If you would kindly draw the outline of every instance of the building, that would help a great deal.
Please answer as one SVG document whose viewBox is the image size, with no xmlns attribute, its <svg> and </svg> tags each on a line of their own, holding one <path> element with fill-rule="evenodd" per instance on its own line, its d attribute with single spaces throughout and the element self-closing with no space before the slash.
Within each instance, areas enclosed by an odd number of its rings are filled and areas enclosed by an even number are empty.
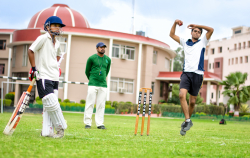
<svg viewBox="0 0 250 158">
<path fill-rule="evenodd" d="M 249 70 L 250 65 L 249 61 L 250 49 L 250 27 L 241 26 L 239 27 L 232 28 L 232 36 L 228 38 L 224 38 L 219 40 L 210 41 L 206 49 L 205 58 L 205 70 L 213 73 L 217 74 L 221 80 L 225 80 L 228 75 L 233 72 L 239 71 L 243 73 L 248 73 L 250 76 L 250 68 Z M 219 98 L 219 102 L 227 103 L 228 98 L 222 96 L 223 89 L 221 86 L 217 88 L 215 86 L 211 86 L 210 89 L 210 101 L 215 103 L 217 97 Z M 205 87 L 201 90 L 202 96 L 206 95 L 207 87 Z M 250 85 L 250 78 L 248 77 L 244 85 Z M 218 91 L 216 93 L 216 88 Z"/>
<path fill-rule="evenodd" d="M 107 100 L 114 101 L 124 101 L 137 102 L 139 93 L 139 88 L 144 87 L 153 88 L 153 103 L 157 103 L 161 99 L 167 99 L 168 95 L 167 90 L 169 84 L 165 81 L 156 80 L 160 71 L 170 71 L 170 60 L 176 56 L 175 52 L 171 50 L 169 45 L 157 40 L 143 36 L 91 28 L 86 18 L 78 12 L 63 4 L 54 4 L 52 7 L 39 11 L 32 17 L 27 28 L 22 30 L 6 29 L 0 29 L 0 50 L 1 54 L 0 65 L 1 75 L 17 77 L 27 77 L 31 67 L 28 58 L 27 51 L 32 42 L 40 35 L 46 33 L 43 29 L 43 25 L 46 19 L 53 15 L 59 16 L 66 25 L 63 35 L 58 39 L 61 43 L 61 50 L 66 53 L 61 64 L 62 76 L 59 80 L 84 82 L 88 82 L 85 72 L 86 62 L 88 57 L 97 52 L 95 47 L 98 42 L 104 42 L 107 46 L 105 54 L 111 58 L 112 62 L 111 69 L 107 81 L 108 87 Z M 87 85 L 66 84 L 59 84 L 59 96 L 62 100 L 67 99 L 78 102 L 82 99 L 86 99 L 87 91 Z M 22 92 L 27 89 L 27 85 L 18 84 L 16 85 L 3 85 L 4 93 L 11 91 L 15 91 L 15 105 Z M 33 88 L 33 101 L 37 94 L 35 88 Z M 1 82 L 7 80 L 1 79 Z"/>
</svg>

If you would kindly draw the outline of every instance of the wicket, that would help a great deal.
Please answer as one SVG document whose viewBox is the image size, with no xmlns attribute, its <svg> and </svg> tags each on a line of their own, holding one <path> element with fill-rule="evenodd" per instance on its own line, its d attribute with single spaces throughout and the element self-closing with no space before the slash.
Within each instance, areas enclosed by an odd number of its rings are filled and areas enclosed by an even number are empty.
<svg viewBox="0 0 250 158">
<path fill-rule="evenodd" d="M 149 136 L 150 124 L 151 109 L 152 101 L 152 89 L 150 88 L 141 88 L 139 92 L 139 97 L 137 109 L 138 109 L 137 112 L 135 127 L 135 135 L 137 134 L 138 126 L 139 118 L 140 110 L 141 102 L 142 92 L 144 89 L 144 93 L 143 108 L 142 118 L 141 129 L 141 136 L 143 136 L 144 125 L 145 119 L 146 102 L 147 93 L 148 89 L 150 91 L 149 98 L 149 108 L 148 115 L 147 132 L 147 136 Z"/>
</svg>

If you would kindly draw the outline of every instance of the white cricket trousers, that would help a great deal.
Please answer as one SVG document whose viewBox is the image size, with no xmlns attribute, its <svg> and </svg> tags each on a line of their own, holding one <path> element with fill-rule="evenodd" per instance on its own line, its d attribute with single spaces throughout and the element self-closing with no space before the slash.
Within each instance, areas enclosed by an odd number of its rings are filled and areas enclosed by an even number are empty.
<svg viewBox="0 0 250 158">
<path fill-rule="evenodd" d="M 106 96 L 107 88 L 94 86 L 88 86 L 88 92 L 86 100 L 84 116 L 84 124 L 91 126 L 92 122 L 92 116 L 95 103 L 96 103 L 96 107 L 95 120 L 97 128 L 99 126 L 105 125 L 104 124 L 104 116 L 105 108 Z"/>
</svg>

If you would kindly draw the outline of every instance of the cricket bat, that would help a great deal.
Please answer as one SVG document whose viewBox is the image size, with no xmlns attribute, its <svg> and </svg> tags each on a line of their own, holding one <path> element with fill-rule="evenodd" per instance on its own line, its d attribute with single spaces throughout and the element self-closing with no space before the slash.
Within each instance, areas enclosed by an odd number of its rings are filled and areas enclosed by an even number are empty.
<svg viewBox="0 0 250 158">
<path fill-rule="evenodd" d="M 4 134 L 8 135 L 12 135 L 16 128 L 23 114 L 25 109 L 29 102 L 30 98 L 30 93 L 34 84 L 36 80 L 34 77 L 26 92 L 23 92 L 23 93 L 20 99 L 19 100 L 17 105 L 10 119 L 3 132 Z"/>
</svg>

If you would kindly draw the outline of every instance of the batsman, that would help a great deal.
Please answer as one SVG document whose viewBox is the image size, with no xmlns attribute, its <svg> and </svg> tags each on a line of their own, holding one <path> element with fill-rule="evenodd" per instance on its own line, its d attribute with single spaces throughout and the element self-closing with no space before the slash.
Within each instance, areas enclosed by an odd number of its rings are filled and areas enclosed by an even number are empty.
<svg viewBox="0 0 250 158">
<path fill-rule="evenodd" d="M 61 28 L 65 26 L 60 18 L 56 16 L 50 16 L 45 22 L 44 26 L 45 34 L 41 35 L 33 42 L 28 51 L 29 60 L 32 67 L 30 71 L 30 81 L 35 77 L 37 86 L 38 93 L 40 98 L 42 98 L 43 108 L 43 125 L 42 129 L 41 136 L 47 137 L 60 138 L 64 136 L 64 131 L 67 127 L 60 105 L 58 101 L 58 91 L 59 77 L 61 72 L 59 66 L 58 61 L 60 60 L 62 53 L 60 49 L 60 42 L 54 36 L 59 36 L 61 32 Z M 54 134 L 54 127 L 57 132 L 58 133 Z"/>
</svg>

